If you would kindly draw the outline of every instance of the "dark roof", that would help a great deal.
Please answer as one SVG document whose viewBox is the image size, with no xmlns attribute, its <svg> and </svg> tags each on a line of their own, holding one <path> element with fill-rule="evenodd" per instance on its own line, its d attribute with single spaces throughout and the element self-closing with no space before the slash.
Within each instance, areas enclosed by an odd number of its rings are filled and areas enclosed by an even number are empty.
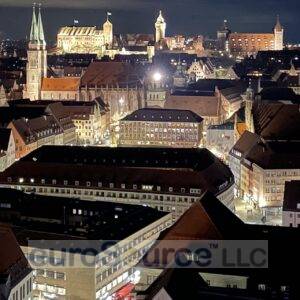
<svg viewBox="0 0 300 300">
<path fill-rule="evenodd" d="M 250 151 L 254 145 L 258 143 L 262 139 L 257 134 L 247 131 L 245 131 L 240 138 L 233 147 L 232 149 L 231 151 L 231 155 L 235 156 L 234 152 L 232 151 L 233 150 L 237 151 L 241 153 L 242 157 Z"/>
<path fill-rule="evenodd" d="M 25 232 L 30 240 L 40 236 L 40 239 L 51 239 L 55 235 L 57 240 L 72 239 L 105 240 L 122 240 L 166 216 L 168 213 L 139 205 L 123 204 L 110 202 L 81 200 L 73 198 L 52 197 L 33 194 L 27 194 L 17 190 L 13 189 L 0 188 L 0 221 L 4 221 L 11 224 L 14 228 L 17 237 L 22 245 L 27 242 Z M 74 215 L 74 208 L 77 212 Z"/>
<path fill-rule="evenodd" d="M 0 129 L 0 151 L 7 151 L 8 145 L 9 145 L 9 141 L 11 133 L 11 129 L 1 128 Z"/>
<path fill-rule="evenodd" d="M 254 145 L 250 151 L 245 155 L 245 160 L 249 161 L 265 169 L 300 169 L 300 142 L 266 142 L 260 141 Z"/>
<path fill-rule="evenodd" d="M 180 241 L 180 249 L 187 248 L 191 241 L 204 240 L 228 240 L 243 241 L 247 240 L 268 241 L 268 268 L 228 268 L 216 269 L 208 268 L 204 269 L 199 266 L 198 271 L 221 274 L 244 276 L 249 277 L 248 284 L 253 284 L 257 291 L 258 284 L 263 283 L 270 284 L 270 287 L 280 288 L 283 285 L 288 285 L 291 289 L 298 288 L 298 282 L 292 271 L 297 271 L 297 267 L 294 262 L 298 259 L 299 249 L 299 243 L 296 243 L 299 237 L 299 228 L 292 228 L 275 226 L 255 225 L 245 224 L 232 212 L 215 197 L 208 192 L 199 202 L 192 205 L 179 219 L 175 224 L 161 233 L 157 241 L 146 254 L 143 259 L 144 262 L 151 262 L 148 268 L 167 265 L 173 267 L 174 256 L 170 255 L 162 261 L 161 257 L 154 253 L 163 253 L 154 249 L 162 247 L 164 248 L 168 247 L 168 242 Z M 288 244 L 293 244 L 293 247 L 287 247 Z M 284 260 L 280 259 L 285 256 Z"/>
<path fill-rule="evenodd" d="M 216 87 L 217 88 L 220 90 L 231 88 L 238 86 L 241 82 L 236 80 L 218 79 L 201 79 L 194 83 L 189 85 L 189 89 L 191 90 L 210 91 L 210 92 L 215 91 Z"/>
<path fill-rule="evenodd" d="M 234 128 L 234 122 L 229 121 L 229 122 L 224 123 L 219 125 L 210 125 L 208 128 L 211 130 L 233 130 Z"/>
<path fill-rule="evenodd" d="M 8 224 L 0 223 L 0 245 L 1 243 L 0 252 L 0 283 L 2 286 L 3 282 L 1 280 L 6 278 L 8 282 L 8 277 L 11 281 L 11 287 L 13 287 L 17 282 L 25 277 L 31 270 L 28 264 L 28 262 L 23 253 L 15 237 L 13 232 Z M 0 292 L 0 296 L 4 296 Z M 1 299 L 6 299 L 5 297 L 3 298 Z"/>
<path fill-rule="evenodd" d="M 171 298 L 169 299 L 185 299 L 188 290 L 189 299 L 198 299 L 199 295 L 198 293 L 201 288 L 209 286 L 206 283 L 199 274 L 198 270 L 190 269 L 186 269 L 168 268 L 163 271 L 160 275 L 151 285 L 145 292 L 146 296 L 145 300 L 150 300 L 154 298 L 161 289 L 165 290 Z"/>
<path fill-rule="evenodd" d="M 142 77 L 139 70 L 137 66 L 134 66 L 128 63 L 122 62 L 107 62 L 97 61 L 91 63 L 84 74 L 81 79 L 81 85 L 84 86 L 88 85 L 89 86 L 117 86 L 124 87 L 126 86 L 135 87 L 140 85 Z"/>
<path fill-rule="evenodd" d="M 14 120 L 16 120 L 23 117 L 28 119 L 33 118 L 39 117 L 44 114 L 45 107 L 32 107 L 25 109 L 27 108 L 11 106 L 9 107 L 0 107 L 0 126 L 5 127 L 7 127 L 10 122 Z"/>
<path fill-rule="evenodd" d="M 299 208 L 300 202 L 300 181 L 298 181 L 294 180 L 296 181 L 285 182 L 284 197 L 283 206 L 283 210 L 286 211 L 300 211 L 300 206 Z"/>
<path fill-rule="evenodd" d="M 253 118 L 254 122 L 255 132 L 262 137 L 267 140 L 300 140 L 300 106 L 296 104 L 269 103 L 264 103 L 260 104 L 259 103 L 253 106 Z"/>
<path fill-rule="evenodd" d="M 36 185 L 40 179 L 44 179 L 51 184 L 53 178 L 57 179 L 57 185 L 63 185 L 63 180 L 69 180 L 70 184 L 74 184 L 74 180 L 79 180 L 81 185 L 86 186 L 86 181 L 90 181 L 92 186 L 98 186 L 98 182 L 102 182 L 104 188 L 108 188 L 111 182 L 115 184 L 115 188 L 120 188 L 122 183 L 131 188 L 134 183 L 141 189 L 143 184 L 150 184 L 154 186 L 161 186 L 161 190 L 169 193 L 169 187 L 173 187 L 174 192 L 181 193 L 181 187 L 190 188 L 199 188 L 202 190 L 209 190 L 216 194 L 223 192 L 229 185 L 233 183 L 233 176 L 229 168 L 210 152 L 206 149 L 140 148 L 71 147 L 65 146 L 45 146 L 32 152 L 27 156 L 20 160 L 0 175 L 0 182 L 7 182 L 8 177 L 17 182 L 20 177 L 23 177 L 25 183 L 30 185 L 30 178 L 36 178 Z M 56 172 L 59 168 L 60 172 Z"/>
<path fill-rule="evenodd" d="M 295 94 L 294 90 L 290 88 L 276 87 L 272 87 L 274 88 L 265 88 L 260 92 L 261 100 L 264 101 L 290 101 L 293 103 L 300 103 L 300 95 Z"/>
<path fill-rule="evenodd" d="M 195 113 L 189 110 L 164 109 L 154 108 L 144 108 L 136 111 L 122 119 L 122 121 L 142 121 L 165 122 L 195 122 L 199 123 L 203 121 L 203 119 Z"/>
</svg>

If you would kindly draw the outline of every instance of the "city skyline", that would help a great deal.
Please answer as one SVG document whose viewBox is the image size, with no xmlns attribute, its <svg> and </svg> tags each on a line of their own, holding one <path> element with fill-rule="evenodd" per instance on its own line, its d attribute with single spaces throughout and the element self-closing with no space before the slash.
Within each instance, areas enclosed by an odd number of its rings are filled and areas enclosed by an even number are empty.
<svg viewBox="0 0 300 300">
<path fill-rule="evenodd" d="M 42 1 L 46 35 L 48 40 L 54 40 L 59 27 L 72 24 L 74 19 L 79 20 L 80 25 L 96 25 L 100 26 L 105 19 L 106 11 L 113 11 L 112 19 L 117 33 L 135 33 L 139 32 L 150 33 L 154 32 L 153 23 L 159 9 L 163 10 L 168 24 L 167 29 L 167 35 L 180 34 L 201 34 L 208 36 L 215 37 L 217 29 L 221 26 L 223 19 L 227 19 L 232 30 L 242 32 L 264 32 L 272 29 L 278 13 L 282 23 L 286 30 L 286 42 L 295 42 L 299 39 L 298 26 L 297 9 L 299 5 L 296 1 L 290 0 L 282 7 L 279 1 L 268 0 L 261 8 L 259 1 L 255 0 L 250 3 L 240 3 L 236 1 L 229 1 L 216 0 L 213 5 L 207 1 L 197 2 L 193 0 L 185 1 L 184 3 L 178 2 L 159 1 L 159 5 L 143 1 L 131 1 L 123 8 L 125 3 L 112 1 L 108 4 L 105 0 L 100 3 L 90 0 L 83 3 L 79 1 L 72 2 L 72 9 L 68 1 Z M 27 36 L 30 23 L 32 1 L 9 1 L 1 0 L 0 5 L 0 11 L 3 16 L 0 21 L 0 32 L 4 33 L 6 37 L 21 39 Z M 63 4 L 66 9 L 61 9 Z"/>
</svg>

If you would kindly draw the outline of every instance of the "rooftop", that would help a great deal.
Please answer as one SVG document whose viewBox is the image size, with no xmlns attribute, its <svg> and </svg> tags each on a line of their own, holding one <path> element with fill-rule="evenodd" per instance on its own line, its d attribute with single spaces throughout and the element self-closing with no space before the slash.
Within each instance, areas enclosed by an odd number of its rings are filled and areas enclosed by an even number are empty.
<svg viewBox="0 0 300 300">
<path fill-rule="evenodd" d="M 89 66 L 84 74 L 81 79 L 81 86 L 113 86 L 117 86 L 124 87 L 126 86 L 135 87 L 140 85 L 140 81 L 142 78 L 139 68 L 128 63 L 120 62 L 109 62 L 93 61 Z"/>
<path fill-rule="evenodd" d="M 64 92 L 64 91 L 68 92 L 68 91 L 72 92 L 75 91 L 75 92 L 79 91 L 80 83 L 80 78 L 74 77 L 65 77 L 61 78 L 43 78 L 42 83 L 42 91 L 60 91 Z"/>
<path fill-rule="evenodd" d="M 248 282 L 255 282 L 256 289 L 259 283 L 262 283 L 280 286 L 284 284 L 297 289 L 297 280 L 292 271 L 297 269 L 294 263 L 298 256 L 299 246 L 294 243 L 299 235 L 299 229 L 275 226 L 253 225 L 243 223 L 238 217 L 225 206 L 215 197 L 211 193 L 207 193 L 202 196 L 199 202 L 194 204 L 178 219 L 176 223 L 161 233 L 158 239 L 144 257 L 145 261 L 152 262 L 154 266 L 161 265 L 173 266 L 174 256 L 170 255 L 162 261 L 160 256 L 156 256 L 156 248 L 164 247 L 168 247 L 168 242 L 181 241 L 180 248 L 188 247 L 190 241 L 205 240 L 236 240 L 234 241 L 256 240 L 261 241 L 268 240 L 268 268 L 223 268 L 222 270 L 209 268 L 204 269 L 199 266 L 198 271 L 221 274 L 245 276 L 249 277 Z M 286 247 L 291 243 L 296 245 L 293 247 Z M 285 256 L 284 260 L 280 259 Z"/>
<path fill-rule="evenodd" d="M 95 240 L 122 240 L 166 216 L 168 213 L 139 205 L 123 204 L 99 201 L 84 201 L 73 198 L 65 198 L 44 196 L 33 194 L 27 194 L 17 190 L 13 189 L 0 188 L 0 221 L 6 222 L 13 226 L 17 239 L 21 245 L 25 245 L 28 239 L 53 239 L 62 240 L 66 239 Z"/>
<path fill-rule="evenodd" d="M 253 110 L 253 116 L 254 122 L 255 132 L 262 137 L 267 140 L 300 140 L 300 113 L 299 104 L 293 104 L 271 103 L 263 103 L 254 105 Z"/>
<path fill-rule="evenodd" d="M 300 206 L 299 208 L 300 202 L 300 181 L 294 180 L 296 181 L 285 182 L 285 188 L 283 206 L 283 210 L 286 211 L 300 211 Z"/>
<path fill-rule="evenodd" d="M 6 224 L 0 222 L 0 245 L 1 243 L 0 252 L 0 284 L 2 284 L 1 279 L 5 279 L 5 277 L 8 282 L 9 275 L 12 285 L 12 286 L 27 274 L 30 270 L 27 260 L 24 255 L 17 241 L 11 228 Z"/>
<path fill-rule="evenodd" d="M 144 108 L 136 111 L 122 119 L 122 121 L 142 121 L 165 122 L 185 122 L 189 123 L 193 122 L 197 123 L 201 123 L 203 119 L 195 113 L 189 110 L 164 109 L 152 108 Z"/>
<path fill-rule="evenodd" d="M 140 188 L 145 184 L 156 186 L 161 186 L 161 190 L 169 193 L 169 187 L 173 187 L 174 191 L 181 193 L 181 188 L 199 188 L 203 190 L 207 189 L 217 194 L 223 190 L 221 187 L 230 185 L 233 180 L 231 170 L 206 149 L 137 148 L 74 147 L 62 146 L 45 146 L 32 152 L 28 155 L 20 160 L 0 175 L 0 182 L 7 182 L 7 178 L 11 177 L 13 181 L 18 182 L 19 178 L 23 176 L 25 184 L 30 184 L 30 178 L 35 178 L 37 184 L 40 178 L 51 184 L 53 178 L 57 179 L 57 185 L 63 185 L 64 180 L 69 180 L 70 185 L 74 184 L 74 180 L 80 181 L 82 185 L 86 186 L 87 181 L 91 182 L 91 186 L 98 186 L 98 182 L 102 182 L 104 187 L 109 188 L 110 183 L 114 183 L 114 188 L 120 188 L 122 184 L 126 184 L 126 188 L 132 187 L 135 183 Z M 60 172 L 56 171 L 60 168 Z"/>
</svg>

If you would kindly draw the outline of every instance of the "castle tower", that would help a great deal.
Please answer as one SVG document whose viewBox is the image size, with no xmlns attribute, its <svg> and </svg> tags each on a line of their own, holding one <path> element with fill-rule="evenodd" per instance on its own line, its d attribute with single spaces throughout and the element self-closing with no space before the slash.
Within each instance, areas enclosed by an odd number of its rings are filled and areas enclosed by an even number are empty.
<svg viewBox="0 0 300 300">
<path fill-rule="evenodd" d="M 277 16 L 277 20 L 276 24 L 274 28 L 274 50 L 283 50 L 284 31 L 284 30 L 280 22 L 279 17 L 280 16 Z"/>
<path fill-rule="evenodd" d="M 39 6 L 38 16 L 36 18 L 36 9 L 33 5 L 32 25 L 31 23 L 30 39 L 27 52 L 28 60 L 26 68 L 27 78 L 27 82 L 26 97 L 33 101 L 41 99 L 41 93 L 42 79 L 47 76 L 47 52 L 41 13 L 41 7 Z"/>
<path fill-rule="evenodd" d="M 155 38 L 156 44 L 165 38 L 166 24 L 166 23 L 162 15 L 162 11 L 159 11 L 159 15 L 155 24 L 155 27 L 156 31 Z"/>
<path fill-rule="evenodd" d="M 113 40 L 113 24 L 110 22 L 109 17 L 110 13 L 107 13 L 107 19 L 105 23 L 103 25 L 103 33 L 106 46 L 107 45 L 112 46 Z"/>
</svg>

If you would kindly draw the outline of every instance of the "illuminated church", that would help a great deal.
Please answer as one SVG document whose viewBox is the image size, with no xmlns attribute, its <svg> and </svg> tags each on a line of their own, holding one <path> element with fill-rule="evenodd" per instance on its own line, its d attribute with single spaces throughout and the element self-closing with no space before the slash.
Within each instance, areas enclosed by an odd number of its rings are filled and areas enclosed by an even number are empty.
<svg viewBox="0 0 300 300">
<path fill-rule="evenodd" d="M 108 14 L 107 15 L 107 20 L 103 25 L 102 29 L 96 27 L 96 26 L 85 27 L 77 26 L 67 26 L 60 28 L 57 37 L 57 52 L 61 54 L 68 53 L 83 53 L 96 54 L 100 57 L 104 55 L 105 50 L 112 47 L 113 39 L 113 25 L 109 19 Z"/>
</svg>

